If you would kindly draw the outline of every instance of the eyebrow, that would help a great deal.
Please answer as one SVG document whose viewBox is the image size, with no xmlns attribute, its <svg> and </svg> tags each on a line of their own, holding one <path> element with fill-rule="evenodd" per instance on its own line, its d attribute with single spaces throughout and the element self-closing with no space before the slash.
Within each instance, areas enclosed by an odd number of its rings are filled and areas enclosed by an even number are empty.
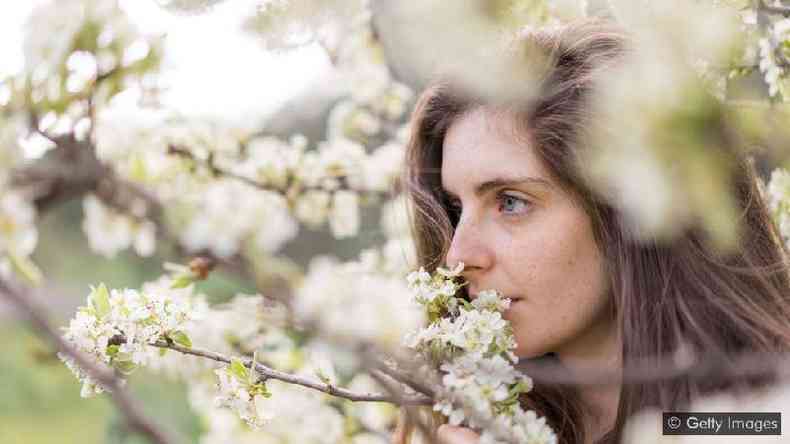
<svg viewBox="0 0 790 444">
<path fill-rule="evenodd" d="M 481 183 L 476 186 L 474 192 L 478 197 L 491 189 L 502 187 L 529 184 L 537 184 L 546 187 L 551 188 L 552 184 L 548 181 L 542 178 L 534 177 L 517 177 L 511 178 L 501 177 L 497 177 Z M 458 196 L 454 193 L 448 190 L 442 185 L 441 188 L 442 192 L 451 197 L 457 198 Z"/>
</svg>

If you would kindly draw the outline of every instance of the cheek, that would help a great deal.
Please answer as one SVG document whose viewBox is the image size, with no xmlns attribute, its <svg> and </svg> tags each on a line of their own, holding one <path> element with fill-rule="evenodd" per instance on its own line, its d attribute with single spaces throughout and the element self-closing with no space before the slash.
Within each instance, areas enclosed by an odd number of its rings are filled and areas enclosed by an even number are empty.
<svg viewBox="0 0 790 444">
<path fill-rule="evenodd" d="M 556 220 L 541 227 L 535 227 L 513 244 L 509 258 L 504 258 L 508 263 L 509 281 L 526 299 L 517 303 L 505 314 L 512 323 L 518 344 L 517 355 L 522 356 L 543 354 L 583 333 L 586 328 L 590 327 L 606 305 L 605 278 L 602 267 L 603 262 L 586 218 L 576 219 L 570 218 L 560 223 Z"/>
</svg>

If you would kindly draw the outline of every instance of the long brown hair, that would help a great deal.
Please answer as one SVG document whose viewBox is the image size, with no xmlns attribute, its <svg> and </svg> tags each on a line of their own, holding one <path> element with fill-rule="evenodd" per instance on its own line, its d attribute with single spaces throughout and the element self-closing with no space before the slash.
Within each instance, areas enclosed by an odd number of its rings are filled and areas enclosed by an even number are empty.
<svg viewBox="0 0 790 444">
<path fill-rule="evenodd" d="M 577 168 L 584 134 L 592 117 L 588 107 L 596 74 L 625 58 L 630 42 L 626 34 L 608 22 L 598 19 L 573 23 L 559 29 L 530 32 L 522 37 L 549 55 L 550 66 L 540 86 L 541 93 L 511 110 L 541 159 L 561 185 L 581 202 L 591 220 L 596 240 L 604 256 L 610 291 L 612 314 L 622 334 L 622 361 L 625 368 L 636 362 L 661 362 L 684 345 L 706 356 L 712 353 L 725 357 L 745 352 L 782 352 L 790 350 L 790 280 L 788 276 L 785 248 L 759 192 L 756 174 L 734 143 L 719 147 L 733 165 L 732 193 L 740 211 L 740 244 L 734 251 L 722 252 L 713 247 L 700 227 L 694 225 L 669 242 L 640 240 L 615 206 L 590 188 Z M 441 190 L 442 143 L 449 126 L 463 114 L 482 106 L 489 106 L 446 81 L 437 81 L 423 92 L 414 111 L 403 182 L 413 207 L 412 224 L 419 264 L 431 270 L 444 263 L 456 223 Z M 695 398 L 721 390 L 762 387 L 776 380 L 774 372 L 756 377 L 694 378 L 688 375 L 648 382 L 622 384 L 615 426 L 598 443 L 619 443 L 626 418 L 644 407 L 654 407 L 665 411 L 684 409 Z M 579 444 L 586 442 L 581 403 L 577 387 L 536 382 L 535 388 L 522 399 L 522 405 L 541 414 L 556 431 L 560 443 Z"/>
</svg>

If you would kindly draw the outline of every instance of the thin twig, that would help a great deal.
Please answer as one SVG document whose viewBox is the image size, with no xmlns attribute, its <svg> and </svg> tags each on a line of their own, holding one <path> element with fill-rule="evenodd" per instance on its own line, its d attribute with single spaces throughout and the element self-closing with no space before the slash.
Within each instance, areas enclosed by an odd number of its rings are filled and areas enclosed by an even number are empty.
<svg viewBox="0 0 790 444">
<path fill-rule="evenodd" d="M 414 414 L 413 410 L 407 407 L 403 408 L 410 422 L 415 423 L 422 433 L 428 440 L 428 442 L 432 444 L 437 442 L 435 435 L 430 429 L 429 425 L 427 424 Z M 377 372 L 370 372 L 371 377 L 391 394 L 395 399 L 397 404 L 404 405 L 406 404 L 397 401 L 401 401 L 403 398 L 400 391 L 382 375 Z"/>
<path fill-rule="evenodd" d="M 389 395 L 377 393 L 358 393 L 332 385 L 305 378 L 273 369 L 261 363 L 256 363 L 255 370 L 265 378 L 278 380 L 292 384 L 304 386 L 333 396 L 359 402 L 386 402 L 398 404 L 403 403 L 407 405 L 431 405 L 431 399 L 423 396 L 405 397 L 396 399 Z M 227 364 L 231 364 L 231 358 L 218 353 L 197 348 L 189 348 L 163 341 L 158 341 L 150 345 L 162 348 L 169 349 L 185 354 L 202 357 Z M 243 358 L 245 367 L 250 367 L 252 362 L 249 358 Z"/>
<path fill-rule="evenodd" d="M 670 357 L 658 359 L 648 359 L 625 366 L 621 369 L 607 369 L 596 366 L 590 366 L 570 372 L 568 368 L 557 362 L 532 362 L 525 359 L 515 366 L 539 383 L 548 383 L 560 385 L 603 385 L 615 383 L 636 384 L 666 380 L 687 376 L 693 379 L 720 377 L 743 377 L 763 375 L 767 372 L 775 372 L 777 376 L 790 376 L 790 354 L 772 353 L 747 353 L 732 356 L 716 355 L 701 355 L 692 363 L 688 364 L 678 363 Z"/>
<path fill-rule="evenodd" d="M 212 157 L 205 159 L 199 158 L 187 149 L 173 145 L 168 145 L 168 154 L 176 155 L 189 160 L 209 170 L 213 174 L 217 176 L 224 177 L 239 181 L 258 189 L 277 193 L 287 197 L 291 194 L 292 184 L 290 183 L 282 188 L 262 183 L 245 176 L 227 170 L 215 164 Z M 392 194 L 388 192 L 382 192 L 367 190 L 360 190 L 349 186 L 345 180 L 342 180 L 340 186 L 335 190 L 348 190 L 371 195 L 378 195 L 385 198 Z M 317 186 L 307 186 L 299 184 L 297 188 L 301 191 L 326 191 L 325 187 Z"/>
<path fill-rule="evenodd" d="M 375 366 L 376 370 L 398 382 L 411 388 L 420 393 L 426 394 L 432 398 L 435 397 L 435 390 L 427 384 L 413 377 L 407 373 L 395 370 L 385 363 L 378 361 Z"/>
<path fill-rule="evenodd" d="M 113 401 L 124 417 L 129 427 L 147 437 L 155 444 L 166 444 L 174 442 L 161 428 L 150 419 L 146 417 L 136 402 L 124 389 L 114 375 L 99 368 L 80 352 L 71 347 L 55 330 L 49 323 L 44 309 L 30 297 L 30 291 L 21 289 L 11 283 L 0 279 L 0 293 L 9 301 L 26 315 L 40 334 L 53 343 L 60 352 L 75 360 L 79 367 L 92 378 L 99 382 L 101 386 L 107 388 Z"/>
</svg>

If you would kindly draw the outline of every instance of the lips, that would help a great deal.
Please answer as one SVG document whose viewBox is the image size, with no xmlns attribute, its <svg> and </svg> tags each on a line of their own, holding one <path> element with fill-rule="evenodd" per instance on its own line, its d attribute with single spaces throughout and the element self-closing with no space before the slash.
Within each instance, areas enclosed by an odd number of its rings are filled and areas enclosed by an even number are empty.
<svg viewBox="0 0 790 444">
<path fill-rule="evenodd" d="M 522 297 L 518 296 L 510 296 L 506 295 L 502 297 L 505 298 L 510 299 L 511 303 L 522 300 Z M 473 300 L 477 298 L 478 293 L 476 292 L 474 293 L 470 293 L 470 298 Z"/>
</svg>

